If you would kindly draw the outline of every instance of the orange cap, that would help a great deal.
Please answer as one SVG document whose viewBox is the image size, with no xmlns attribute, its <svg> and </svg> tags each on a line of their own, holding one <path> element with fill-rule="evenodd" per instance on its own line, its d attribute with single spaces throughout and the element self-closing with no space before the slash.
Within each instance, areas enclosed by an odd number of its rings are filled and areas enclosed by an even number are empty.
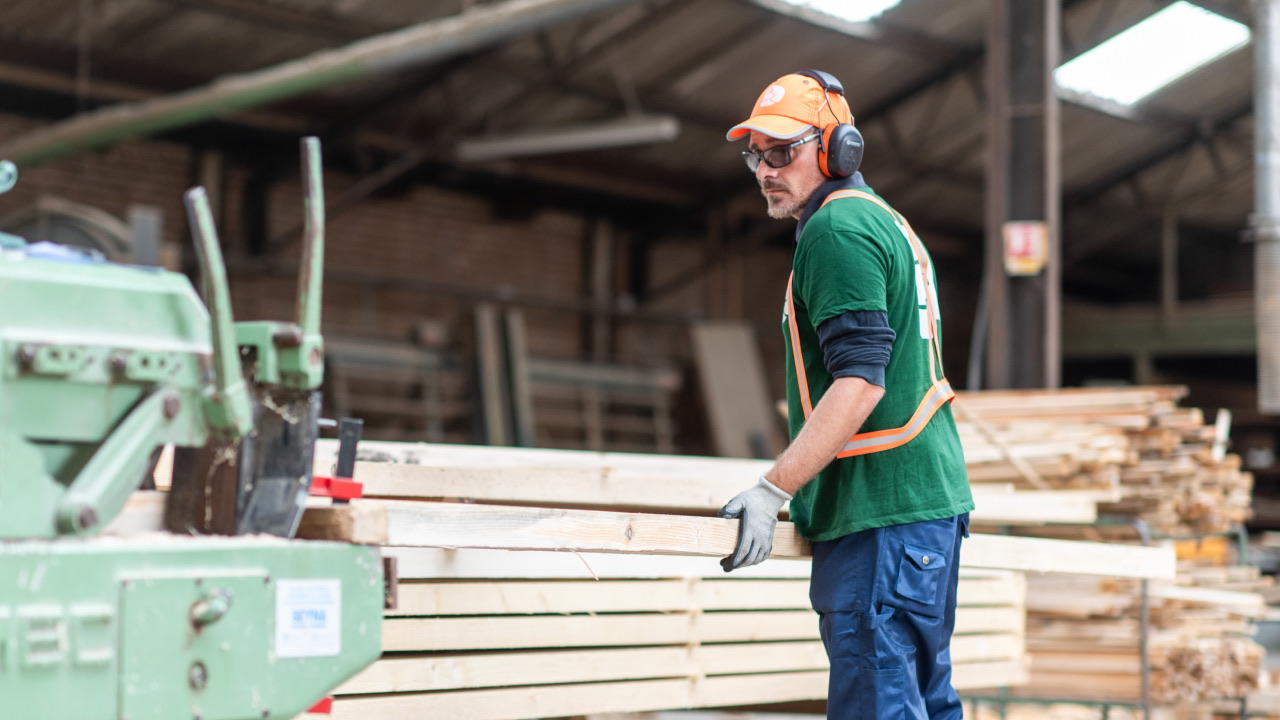
<svg viewBox="0 0 1280 720">
<path fill-rule="evenodd" d="M 819 82 L 811 77 L 795 74 L 788 74 L 778 79 L 761 94 L 747 120 L 731 128 L 727 134 L 727 139 L 732 141 L 746 136 L 754 130 L 779 139 L 790 139 L 798 137 L 812 127 L 820 128 L 833 123 L 852 123 L 852 116 L 845 98 L 836 92 L 825 92 Z"/>
</svg>

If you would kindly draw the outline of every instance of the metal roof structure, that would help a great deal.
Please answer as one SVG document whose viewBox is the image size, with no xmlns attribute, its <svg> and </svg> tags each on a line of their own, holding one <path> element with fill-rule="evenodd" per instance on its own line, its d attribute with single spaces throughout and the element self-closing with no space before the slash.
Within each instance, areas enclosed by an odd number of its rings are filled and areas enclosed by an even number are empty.
<svg viewBox="0 0 1280 720">
<path fill-rule="evenodd" d="M 837 22 L 778 0 L 613 0 L 587 12 L 389 70 L 262 102 L 216 118 L 164 130 L 173 137 L 259 149 L 276 143 L 288 154 L 298 132 L 320 133 L 335 156 L 362 157 L 387 178 L 515 177 L 538 184 L 700 217 L 707 207 L 744 207 L 741 236 L 759 232 L 785 243 L 789 230 L 765 222 L 756 188 L 724 131 L 746 115 L 759 92 L 781 73 L 815 67 L 839 76 L 868 145 L 863 170 L 870 184 L 936 240 L 934 252 L 978 268 L 983 225 L 985 1 L 981 0 L 906 0 L 870 23 Z M 1238 241 L 1252 207 L 1252 45 L 1183 77 L 1132 108 L 1061 92 L 1064 287 L 1068 295 L 1093 300 L 1154 300 L 1158 295 L 1160 224 L 1169 211 L 1184 229 L 1187 261 L 1224 274 L 1187 287 L 1207 297 L 1247 291 L 1249 279 L 1227 273 L 1249 251 Z M 286 63 L 421 23 L 470 16 L 505 5 L 464 0 L 8 0 L 0 6 L 0 110 L 62 120 L 121 102 L 142 102 Z M 682 124 L 678 140 L 635 147 L 463 163 L 454 156 L 459 140 L 653 113 L 672 115 Z M 1062 0 L 1062 60 L 1066 61 L 1170 4 L 1164 0 Z M 1197 4 L 1249 25 L 1252 6 L 1245 0 L 1197 0 Z M 16 139 L 0 137 L 0 155 Z"/>
</svg>

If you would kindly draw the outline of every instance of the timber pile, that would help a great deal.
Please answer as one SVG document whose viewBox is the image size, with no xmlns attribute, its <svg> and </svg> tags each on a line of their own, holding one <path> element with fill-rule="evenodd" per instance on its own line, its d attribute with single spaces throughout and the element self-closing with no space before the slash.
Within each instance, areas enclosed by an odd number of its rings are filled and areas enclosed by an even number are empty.
<svg viewBox="0 0 1280 720">
<path fill-rule="evenodd" d="M 1251 639 L 1252 621 L 1266 613 L 1265 599 L 1258 591 L 1271 583 L 1252 566 L 1206 567 L 1183 564 L 1175 581 L 1150 583 L 1150 630 L 1148 638 L 1153 703 L 1170 704 L 1239 697 L 1258 687 L 1264 649 Z M 1139 640 L 1140 584 L 1135 580 L 1070 576 L 1029 577 L 1027 642 L 1031 660 L 1030 682 L 1015 691 L 1019 696 L 1141 702 Z"/>
<path fill-rule="evenodd" d="M 398 605 L 385 613 L 383 658 L 336 690 L 332 718 L 500 720 L 815 700 L 826 697 L 827 661 L 807 594 L 807 562 L 773 560 L 741 578 L 728 577 L 708 558 L 469 550 L 387 549 L 399 564 Z M 1017 681 L 1022 675 L 1023 577 L 1017 572 L 964 570 L 953 651 L 956 686 L 970 688 Z"/>
<path fill-rule="evenodd" d="M 333 717 L 396 720 L 424 717 L 493 720 L 800 701 L 825 697 L 827 664 L 807 595 L 808 547 L 789 523 L 779 523 L 771 561 L 725 577 L 714 558 L 728 554 L 736 541 L 736 522 L 716 518 L 399 500 L 357 500 L 346 506 L 308 509 L 298 536 L 382 544 L 397 565 L 396 604 L 384 620 L 384 659 L 339 689 Z M 1034 568 L 1041 571 L 1104 572 L 1122 576 L 1174 577 L 1173 553 L 1169 550 L 1044 539 L 975 535 L 965 542 L 953 654 L 955 685 L 964 689 L 1013 685 L 1025 679 L 1023 630 L 1025 582 L 1021 573 L 981 568 Z"/>
<path fill-rule="evenodd" d="M 804 592 L 807 563 L 775 558 L 805 558 L 809 550 L 787 522 L 779 525 L 773 561 L 726 578 L 712 558 L 729 553 L 736 539 L 736 522 L 708 517 L 770 465 L 762 461 L 370 442 L 362 444 L 355 474 L 367 497 L 346 507 L 309 509 L 299 535 L 379 544 L 399 560 L 401 605 L 387 615 L 384 660 L 340 689 L 335 717 L 444 717 L 492 720 L 804 700 L 825 696 L 825 660 Z M 1122 470 L 1152 452 L 1141 432 L 1161 428 L 1161 413 L 1176 414 L 1169 390 L 1155 389 L 1123 404 L 1095 396 L 1045 408 L 1023 399 L 1010 404 L 1034 417 L 1020 421 L 994 403 L 971 403 L 979 421 L 960 424 L 978 504 L 973 521 L 1005 525 L 1095 521 L 1098 500 L 1119 502 Z M 988 576 L 990 569 L 1107 574 L 1123 578 L 1173 576 L 1172 550 L 975 534 L 965 545 L 955 656 L 957 686 L 968 689 L 1014 685 L 1025 679 L 1020 602 L 1012 595 L 990 596 L 993 585 L 1021 587 L 1021 575 Z M 317 444 L 316 469 L 328 475 L 336 454 L 336 442 Z M 1027 480 L 1026 465 L 1041 484 Z"/>
<path fill-rule="evenodd" d="M 1011 482 L 1017 487 L 1047 487 L 1055 489 L 1115 489 L 1120 496 L 1097 506 L 1100 512 L 1142 518 L 1155 534 L 1171 536 L 1225 532 L 1248 518 L 1253 477 L 1242 470 L 1239 456 L 1225 454 L 1227 426 L 1206 426 L 1200 410 L 1175 406 L 1186 390 L 1176 387 L 1140 387 L 1035 391 L 958 393 L 956 412 L 972 483 Z M 1013 466 L 1010 454 L 1024 459 L 1035 472 L 1030 477 Z"/>
<path fill-rule="evenodd" d="M 549 503 L 594 508 L 678 509 L 704 515 L 720 505 L 722 494 L 739 491 L 749 461 L 611 455 L 605 472 L 596 453 L 368 444 L 366 453 L 403 458 L 417 452 L 421 465 L 361 461 L 355 474 L 376 497 L 306 512 L 298 536 L 380 544 L 398 562 L 398 604 L 385 618 L 383 660 L 339 689 L 333 716 L 393 720 L 423 717 L 495 720 L 799 701 L 825 697 L 827 664 L 807 595 L 808 546 L 787 522 L 778 524 L 772 561 L 725 576 L 715 559 L 729 553 L 736 542 L 737 522 L 717 518 L 541 506 Z M 1174 577 L 1172 550 L 1044 539 L 974 535 L 965 544 L 956 637 L 952 645 L 956 685 L 967 689 L 1013 685 L 1025 679 L 1021 569 L 1054 572 L 1104 572 L 1125 577 Z M 328 463 L 332 448 L 321 446 L 317 463 Z M 441 502 L 445 498 L 471 498 L 481 502 Z"/>
<path fill-rule="evenodd" d="M 1099 511 L 1140 516 L 1158 535 L 1223 532 L 1247 517 L 1252 477 L 1240 471 L 1239 457 L 1214 455 L 1215 429 L 1204 425 L 1200 411 L 1176 408 L 1180 388 L 1159 388 L 961 393 L 955 407 L 969 474 L 977 505 L 972 521 L 980 526 L 1095 522 Z M 658 511 L 666 513 L 709 515 L 771 465 L 770 461 L 400 443 L 362 442 L 355 477 L 366 486 L 366 496 L 391 499 L 461 499 L 481 503 Z M 328 475 L 336 455 L 336 442 L 322 440 L 317 446 L 317 472 Z"/>
</svg>

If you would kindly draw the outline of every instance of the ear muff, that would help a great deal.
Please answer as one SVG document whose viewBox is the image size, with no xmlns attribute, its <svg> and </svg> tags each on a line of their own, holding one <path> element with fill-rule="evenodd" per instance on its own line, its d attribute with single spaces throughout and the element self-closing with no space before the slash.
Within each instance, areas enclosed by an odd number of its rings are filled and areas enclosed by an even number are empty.
<svg viewBox="0 0 1280 720">
<path fill-rule="evenodd" d="M 852 176 L 858 169 L 863 156 L 864 146 L 863 139 L 860 133 L 852 123 L 840 123 L 833 109 L 831 118 L 837 122 L 823 126 L 818 152 L 819 168 L 825 176 L 832 178 L 842 178 Z M 845 91 L 838 79 L 828 73 L 815 70 L 801 70 L 794 74 L 812 78 L 817 81 L 826 93 L 833 93 L 843 97 Z"/>
<path fill-rule="evenodd" d="M 819 168 L 825 176 L 832 178 L 843 178 L 851 176 L 857 171 L 863 156 L 864 148 L 863 138 L 854 125 L 847 123 L 833 124 L 823 127 L 818 153 Z"/>
</svg>

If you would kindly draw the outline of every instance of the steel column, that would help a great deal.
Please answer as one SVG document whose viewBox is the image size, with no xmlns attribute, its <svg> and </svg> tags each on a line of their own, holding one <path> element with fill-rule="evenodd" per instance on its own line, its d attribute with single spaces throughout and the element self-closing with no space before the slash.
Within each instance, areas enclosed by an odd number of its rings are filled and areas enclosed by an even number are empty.
<svg viewBox="0 0 1280 720">
<path fill-rule="evenodd" d="M 993 388 L 1057 387 L 1060 382 L 1060 241 L 1060 210 L 1058 104 L 1052 76 L 1059 56 L 1059 3 L 1055 0 L 994 0 L 988 14 L 988 139 L 984 302 L 986 309 L 986 386 Z M 1009 277 L 1004 270 L 1004 225 L 1011 221 L 1042 221 L 1048 226 L 1049 252 L 1046 266 L 1037 276 Z"/>
<path fill-rule="evenodd" d="M 1275 126 L 1280 120 L 1280 74 L 1276 71 L 1280 58 L 1280 0 L 1257 0 L 1255 16 L 1255 213 L 1251 218 L 1251 235 L 1255 242 L 1255 282 L 1258 372 L 1258 400 L 1260 413 L 1280 414 L 1280 130 Z"/>
</svg>

